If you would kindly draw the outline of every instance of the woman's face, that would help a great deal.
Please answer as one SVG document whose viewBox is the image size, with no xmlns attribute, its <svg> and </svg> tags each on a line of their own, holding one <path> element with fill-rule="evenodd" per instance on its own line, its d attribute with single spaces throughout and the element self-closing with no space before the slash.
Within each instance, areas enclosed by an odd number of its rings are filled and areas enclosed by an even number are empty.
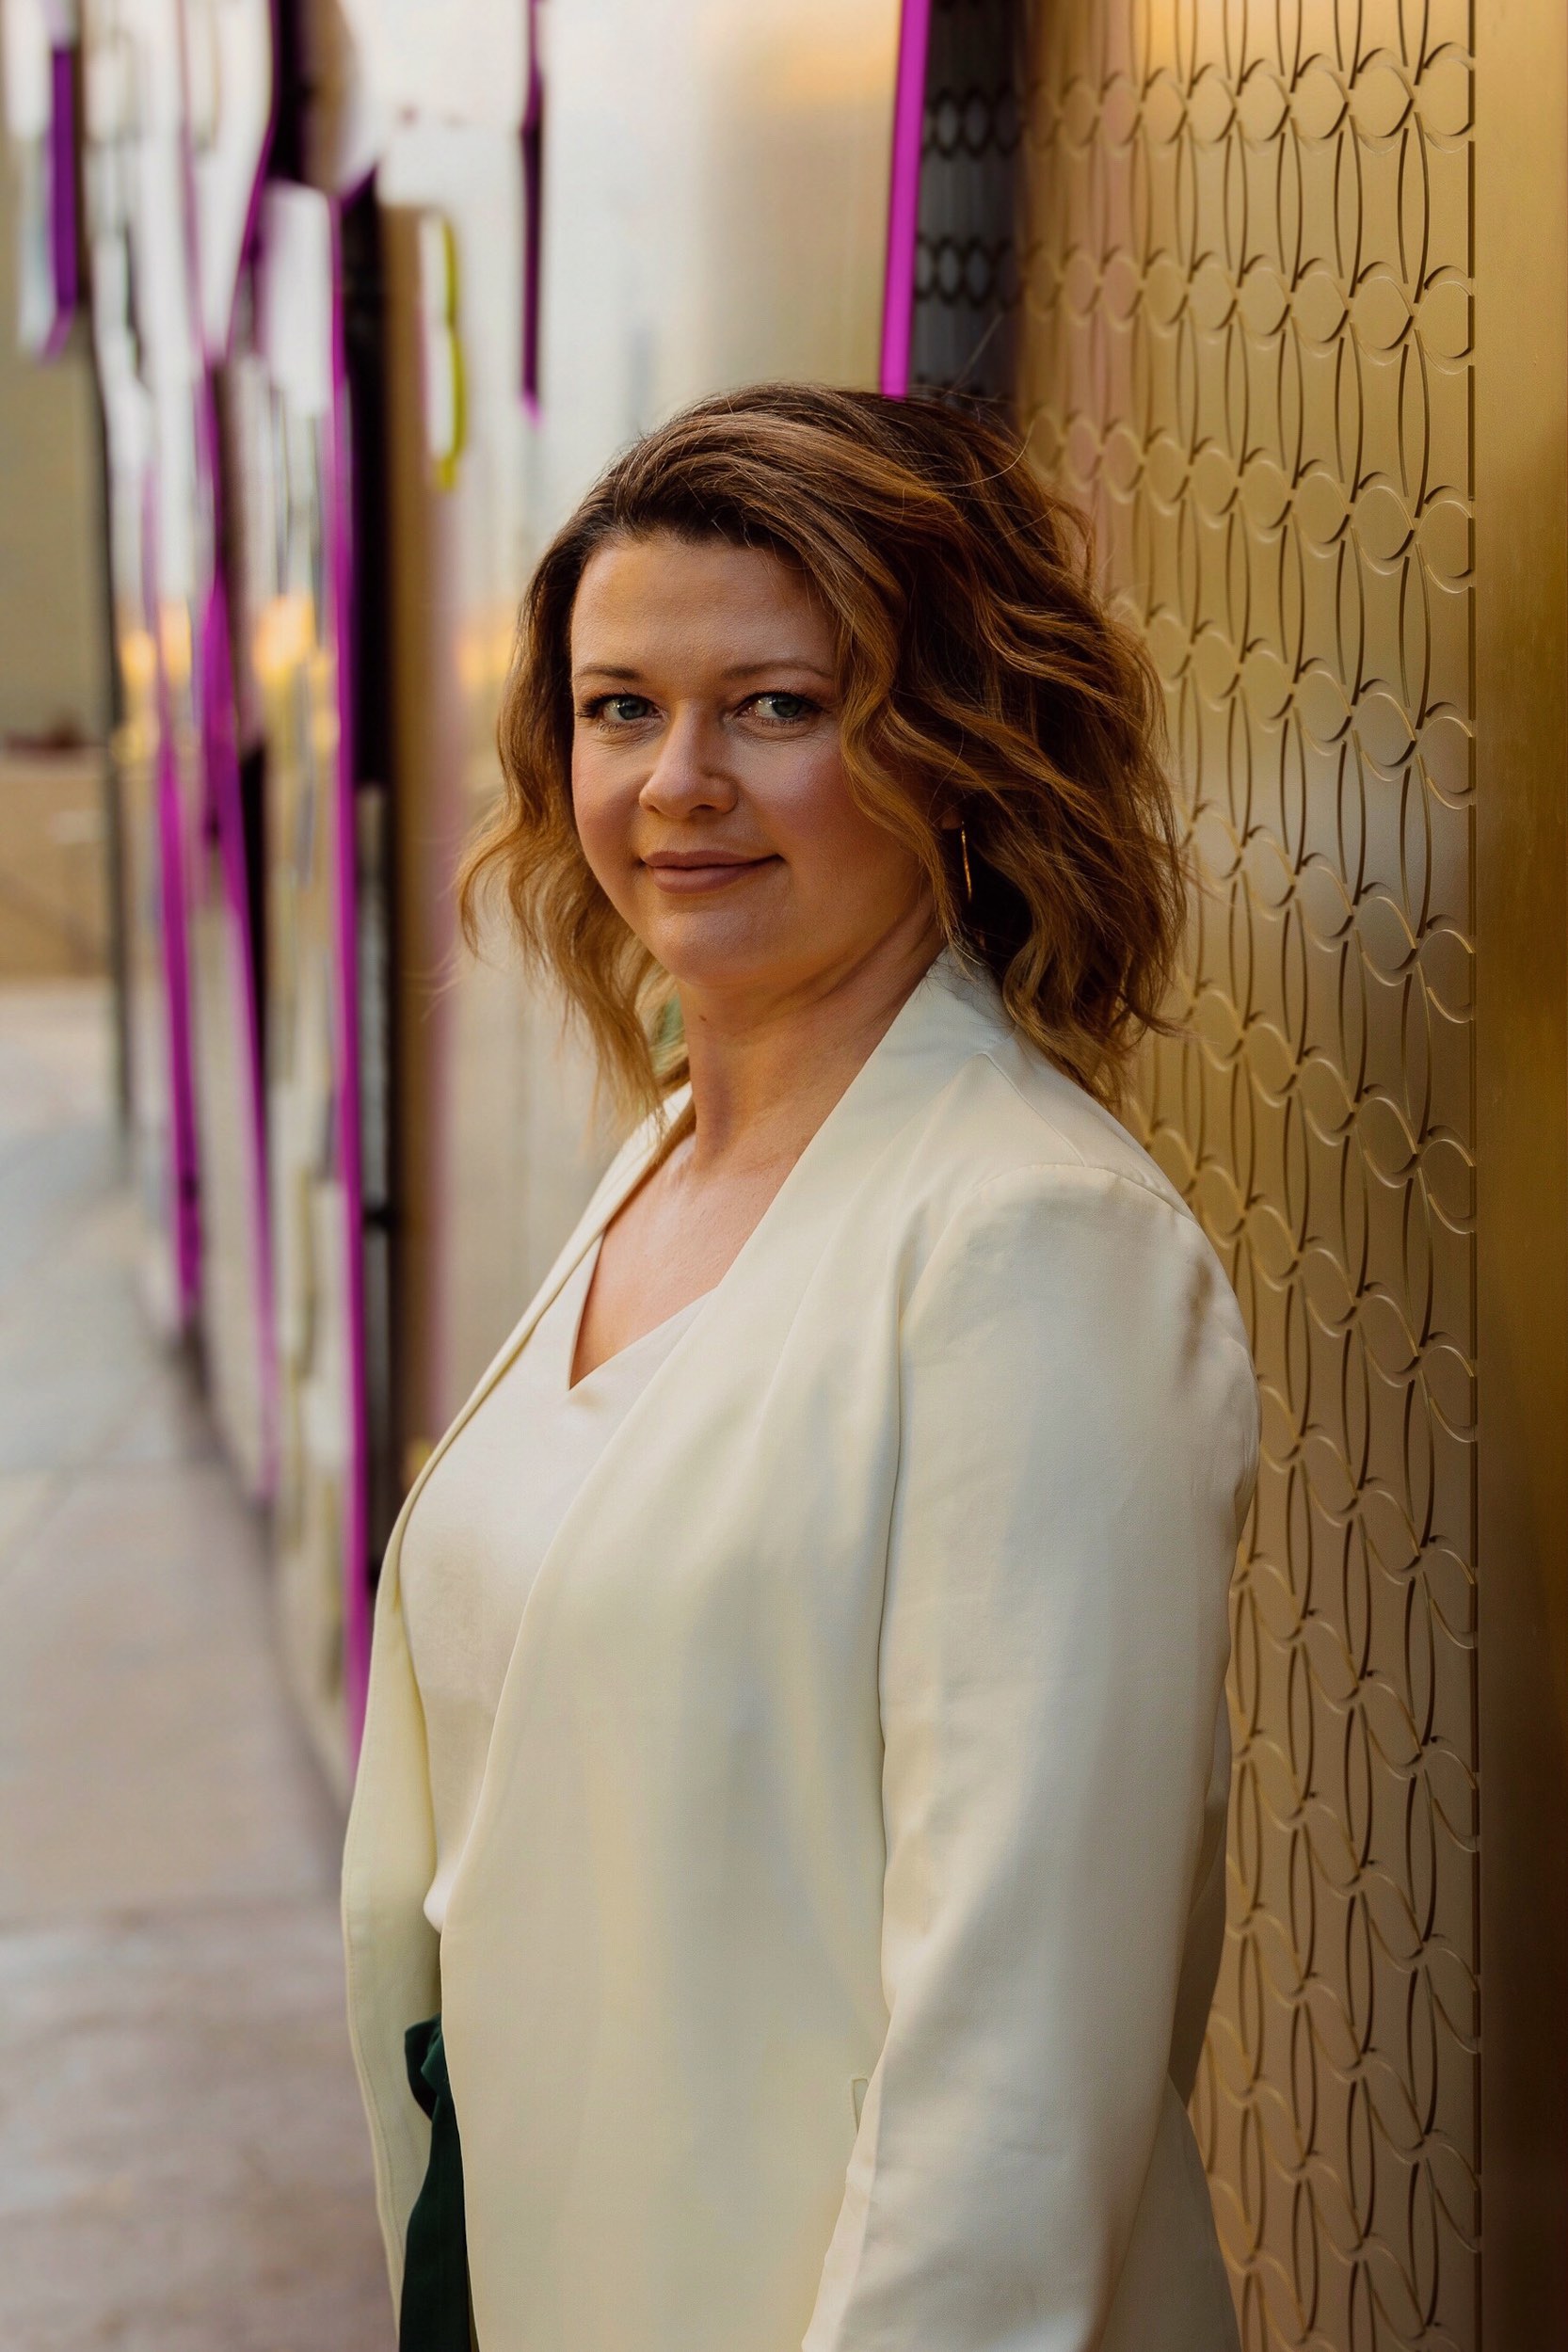
<svg viewBox="0 0 1568 2352">
<path fill-rule="evenodd" d="M 570 642 L 574 722 L 572 788 L 576 824 L 590 868 L 624 920 L 682 989 L 784 996 L 827 988 L 886 946 L 903 953 L 935 920 L 920 863 L 852 801 L 841 754 L 833 627 L 796 569 L 768 552 L 661 536 L 606 545 L 586 565 L 574 604 Z"/>
</svg>

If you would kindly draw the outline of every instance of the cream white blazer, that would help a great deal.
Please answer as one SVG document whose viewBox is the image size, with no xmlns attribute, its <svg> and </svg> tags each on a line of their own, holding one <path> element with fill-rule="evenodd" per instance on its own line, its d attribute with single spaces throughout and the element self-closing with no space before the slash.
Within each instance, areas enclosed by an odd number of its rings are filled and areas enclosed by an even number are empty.
<svg viewBox="0 0 1568 2352">
<path fill-rule="evenodd" d="M 420 1908 L 435 1866 L 423 1720 L 399 1608 L 399 1525 L 379 1584 L 368 1714 L 344 1873 L 350 2008 L 394 2290 L 428 2136 L 404 2076 L 403 2030 L 440 2007 L 464 2152 L 475 2324 L 485 2352 L 1220 2352 L 1237 2340 L 1187 2101 L 1211 1992 L 1222 1924 L 1228 1583 L 1256 1463 L 1257 1397 L 1239 1310 L 1208 1241 L 1164 1177 L 1111 1116 L 1016 1037 L 994 989 L 943 954 L 917 988 L 575 1497 L 527 1601 L 496 1722 L 486 1779 L 440 1947 Z M 646 1129 L 621 1153 L 461 1424 L 641 1174 L 654 1141 Z"/>
</svg>

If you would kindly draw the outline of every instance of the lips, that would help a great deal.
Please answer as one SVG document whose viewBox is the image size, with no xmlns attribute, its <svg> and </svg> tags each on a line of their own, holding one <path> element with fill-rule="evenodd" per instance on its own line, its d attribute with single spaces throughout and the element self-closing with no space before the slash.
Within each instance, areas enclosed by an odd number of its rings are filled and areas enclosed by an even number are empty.
<svg viewBox="0 0 1568 2352">
<path fill-rule="evenodd" d="M 688 895 L 724 888 L 778 861 L 772 854 L 750 857 L 724 852 L 698 850 L 652 854 L 642 861 L 659 888 L 671 895 Z"/>
</svg>

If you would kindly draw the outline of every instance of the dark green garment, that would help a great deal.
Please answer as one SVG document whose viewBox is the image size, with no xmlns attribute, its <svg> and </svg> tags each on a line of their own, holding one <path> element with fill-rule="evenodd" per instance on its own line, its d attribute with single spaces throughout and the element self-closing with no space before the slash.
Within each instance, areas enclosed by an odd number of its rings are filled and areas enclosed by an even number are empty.
<svg viewBox="0 0 1568 2352">
<path fill-rule="evenodd" d="M 427 2172 L 408 2219 L 399 2330 L 399 2352 L 472 2352 L 471 2312 L 461 2152 L 439 2015 L 407 2029 L 406 2060 L 410 2088 L 432 2125 Z"/>
</svg>

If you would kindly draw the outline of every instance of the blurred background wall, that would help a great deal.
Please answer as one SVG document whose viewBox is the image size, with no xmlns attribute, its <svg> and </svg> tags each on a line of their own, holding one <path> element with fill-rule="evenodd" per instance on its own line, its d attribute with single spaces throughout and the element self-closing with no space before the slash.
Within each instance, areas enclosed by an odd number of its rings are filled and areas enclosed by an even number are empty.
<svg viewBox="0 0 1568 2352">
<path fill-rule="evenodd" d="M 13 323 L 18 315 L 16 182 L 9 156 L 0 178 L 0 454 L 5 482 L 0 503 L 0 976 L 102 970 L 107 952 L 104 745 L 110 722 L 110 676 L 101 426 L 90 347 L 83 322 L 73 328 L 69 347 L 47 371 L 18 350 Z"/>
<path fill-rule="evenodd" d="M 0 177 L 0 439 L 6 488 L 0 508 L 0 734 L 8 744 L 17 738 L 103 742 L 109 725 L 109 655 L 101 429 L 91 353 L 84 321 L 73 328 L 69 347 L 45 370 L 17 349 L 17 214 L 14 175 L 8 163 Z"/>
</svg>

